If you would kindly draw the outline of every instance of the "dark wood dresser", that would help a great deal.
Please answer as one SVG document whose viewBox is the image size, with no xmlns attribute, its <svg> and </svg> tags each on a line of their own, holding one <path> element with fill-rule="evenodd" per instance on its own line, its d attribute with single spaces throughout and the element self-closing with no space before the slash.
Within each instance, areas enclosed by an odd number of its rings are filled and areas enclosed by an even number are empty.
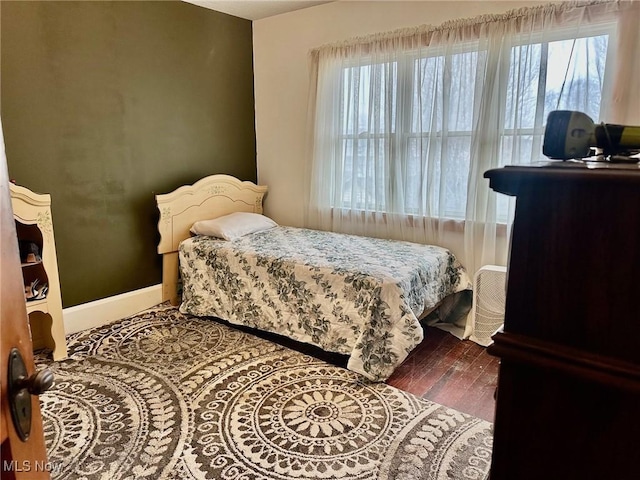
<svg viewBox="0 0 640 480">
<path fill-rule="evenodd" d="M 640 478 L 640 241 L 640 167 L 633 165 L 554 162 L 543 165 L 507 167 L 486 171 L 492 190 L 517 197 L 508 267 L 505 321 L 503 329 L 495 334 L 488 352 L 501 358 L 497 390 L 491 480 L 628 480 Z"/>
</svg>

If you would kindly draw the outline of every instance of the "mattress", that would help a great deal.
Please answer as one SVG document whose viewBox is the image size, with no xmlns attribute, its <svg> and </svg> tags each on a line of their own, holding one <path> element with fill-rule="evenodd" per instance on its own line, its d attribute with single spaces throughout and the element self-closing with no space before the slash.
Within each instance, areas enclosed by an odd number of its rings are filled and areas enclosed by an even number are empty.
<svg viewBox="0 0 640 480">
<path fill-rule="evenodd" d="M 277 227 L 229 241 L 203 236 L 191 237 L 180 244 L 179 257 L 182 286 L 181 312 L 199 316 L 217 317 L 232 323 L 271 332 L 349 356 L 347 367 L 374 381 L 385 380 L 423 339 L 423 329 L 418 317 L 440 304 L 443 299 L 471 290 L 471 282 L 464 269 L 449 250 L 436 246 L 290 227 Z"/>
</svg>

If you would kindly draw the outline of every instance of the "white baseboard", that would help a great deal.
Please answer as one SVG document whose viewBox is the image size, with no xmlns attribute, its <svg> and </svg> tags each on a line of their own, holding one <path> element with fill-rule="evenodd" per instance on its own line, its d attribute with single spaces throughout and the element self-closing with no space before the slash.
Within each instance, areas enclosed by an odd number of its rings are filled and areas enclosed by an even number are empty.
<svg viewBox="0 0 640 480">
<path fill-rule="evenodd" d="M 65 333 L 69 334 L 104 325 L 129 316 L 162 303 L 162 285 L 159 284 L 130 292 L 63 309 L 63 314 Z"/>
</svg>

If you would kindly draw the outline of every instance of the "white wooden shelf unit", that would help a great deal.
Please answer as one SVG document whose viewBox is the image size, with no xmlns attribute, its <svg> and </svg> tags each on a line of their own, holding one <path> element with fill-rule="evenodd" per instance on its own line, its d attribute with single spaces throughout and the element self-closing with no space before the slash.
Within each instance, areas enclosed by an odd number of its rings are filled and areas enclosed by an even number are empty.
<svg viewBox="0 0 640 480">
<path fill-rule="evenodd" d="M 29 261 L 22 261 L 22 272 L 26 291 L 35 280 L 38 287 L 47 286 L 45 298 L 27 300 L 27 294 L 25 294 L 26 308 L 29 319 L 34 349 L 47 348 L 52 349 L 54 361 L 67 358 L 67 353 L 57 259 L 51 211 L 51 196 L 47 194 L 39 194 L 21 186 L 10 183 L 11 199 L 17 234 L 19 242 L 27 242 L 36 244 L 39 250 L 39 258 Z"/>
</svg>

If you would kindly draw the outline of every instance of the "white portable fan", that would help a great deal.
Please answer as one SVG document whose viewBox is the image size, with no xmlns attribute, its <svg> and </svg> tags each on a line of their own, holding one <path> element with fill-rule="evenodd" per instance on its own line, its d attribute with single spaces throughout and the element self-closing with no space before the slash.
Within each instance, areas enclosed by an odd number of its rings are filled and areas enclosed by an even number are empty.
<svg viewBox="0 0 640 480">
<path fill-rule="evenodd" d="M 491 337 L 502 325 L 504 321 L 506 290 L 506 267 L 491 265 L 480 267 L 474 278 L 472 313 L 473 329 L 470 339 L 480 345 L 487 346 L 492 343 Z"/>
</svg>

